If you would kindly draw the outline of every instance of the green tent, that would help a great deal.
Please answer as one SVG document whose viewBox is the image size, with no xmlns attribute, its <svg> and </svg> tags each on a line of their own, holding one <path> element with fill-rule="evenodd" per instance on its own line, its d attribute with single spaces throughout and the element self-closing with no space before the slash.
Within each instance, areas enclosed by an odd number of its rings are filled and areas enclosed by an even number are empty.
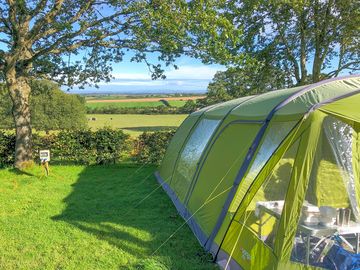
<svg viewBox="0 0 360 270">
<path fill-rule="evenodd" d="M 185 219 L 202 246 L 213 255 L 218 264 L 225 269 L 312 269 L 320 268 L 347 269 L 345 264 L 360 262 L 359 248 L 360 220 L 360 162 L 360 75 L 322 81 L 315 84 L 271 92 L 256 96 L 245 97 L 205 108 L 190 115 L 180 127 L 171 141 L 160 169 L 156 174 L 157 179 L 172 200 L 181 216 Z"/>
</svg>

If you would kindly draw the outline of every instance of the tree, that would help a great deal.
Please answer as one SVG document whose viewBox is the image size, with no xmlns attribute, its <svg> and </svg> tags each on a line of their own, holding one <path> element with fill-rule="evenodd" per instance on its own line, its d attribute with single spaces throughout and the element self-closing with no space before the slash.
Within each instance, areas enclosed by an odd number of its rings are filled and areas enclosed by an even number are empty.
<svg viewBox="0 0 360 270">
<path fill-rule="evenodd" d="M 48 81 L 41 80 L 31 81 L 30 110 L 32 117 L 32 127 L 38 130 L 44 131 L 59 130 L 81 129 L 87 126 L 85 102 L 84 98 L 78 95 L 64 93 L 55 83 Z M 6 91 L 2 91 L 0 94 L 0 128 L 11 129 L 15 126 L 13 120 L 12 122 L 11 101 L 10 97 Z"/>
<path fill-rule="evenodd" d="M 301 85 L 337 76 L 342 72 L 355 72 L 360 70 L 360 2 L 356 0 L 306 0 L 298 1 L 292 0 L 288 1 L 248 0 L 231 0 L 224 7 L 224 11 L 233 24 L 244 29 L 243 37 L 244 41 L 239 51 L 250 53 L 253 59 L 258 59 L 260 63 L 265 61 L 263 56 L 272 56 L 272 60 L 285 74 L 290 74 L 296 84 Z"/>
<path fill-rule="evenodd" d="M 53 130 L 67 130 L 82 129 L 87 127 L 85 100 L 84 98 L 78 95 L 65 93 L 54 83 L 47 81 L 34 81 L 32 84 L 32 93 L 30 101 L 30 109 L 32 117 L 32 127 L 38 130 L 42 130 L 47 132 Z"/>
<path fill-rule="evenodd" d="M 241 67 L 230 67 L 224 71 L 218 71 L 214 76 L 207 89 L 207 94 L 206 98 L 197 101 L 197 107 L 205 107 L 217 103 L 245 96 L 260 94 L 268 91 L 294 86 L 290 74 L 283 70 L 273 62 L 271 61 L 273 58 L 268 56 L 267 58 L 263 58 L 263 61 L 256 62 L 252 61 L 252 63 Z"/>
<path fill-rule="evenodd" d="M 288 87 L 292 85 L 292 83 L 282 70 L 273 66 L 266 65 L 262 66 L 259 65 L 245 68 L 231 67 L 224 71 L 220 71 L 216 73 L 213 79 L 208 86 L 207 98 L 215 103 L 245 96 L 258 94 L 277 89 Z"/>
<path fill-rule="evenodd" d="M 129 51 L 133 52 L 132 60 L 146 63 L 154 79 L 163 77 L 163 67 L 157 63 L 149 63 L 148 53 L 157 53 L 159 61 L 169 65 L 181 54 L 202 58 L 205 63 L 214 61 L 227 62 L 232 58 L 228 51 L 236 45 L 240 35 L 239 31 L 233 31 L 232 25 L 221 13 L 216 11 L 217 0 L 200 1 L 176 0 L 165 1 L 159 0 L 140 0 L 136 1 L 122 0 L 109 0 L 105 1 L 91 0 L 37 0 L 31 1 L 9 0 L 0 0 L 0 77 L 5 81 L 13 106 L 12 112 L 16 130 L 15 166 L 19 167 L 31 159 L 31 116 L 29 101 L 31 90 L 30 83 L 32 79 L 44 78 L 53 80 L 63 85 L 88 84 L 111 79 L 111 63 L 121 61 L 124 54 Z"/>
</svg>

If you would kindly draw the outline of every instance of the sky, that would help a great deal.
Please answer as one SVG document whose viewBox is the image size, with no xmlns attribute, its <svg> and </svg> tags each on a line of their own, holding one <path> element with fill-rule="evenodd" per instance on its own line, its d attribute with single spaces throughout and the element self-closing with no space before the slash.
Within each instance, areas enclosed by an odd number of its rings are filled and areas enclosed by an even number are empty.
<svg viewBox="0 0 360 270">
<path fill-rule="evenodd" d="M 175 64 L 179 67 L 176 71 L 172 66 L 165 69 L 166 79 L 151 80 L 151 76 L 145 63 L 130 62 L 133 52 L 129 52 L 124 56 L 123 61 L 112 65 L 114 78 L 108 83 L 103 82 L 98 84 L 99 88 L 85 86 L 85 90 L 75 87 L 69 92 L 82 94 L 91 93 L 122 93 L 126 94 L 159 93 L 205 93 L 208 85 L 217 71 L 226 70 L 224 66 L 212 64 L 213 65 L 205 65 L 198 59 L 191 58 L 186 56 L 182 56 L 176 60 Z M 148 60 L 152 63 L 157 64 L 157 55 L 150 55 Z M 6 49 L 6 47 L 0 42 L 0 48 Z M 67 86 L 62 88 L 67 91 Z"/>
<path fill-rule="evenodd" d="M 113 74 L 114 78 L 108 83 L 100 83 L 98 88 L 86 86 L 84 90 L 75 88 L 70 92 L 83 93 L 131 93 L 201 93 L 205 93 L 209 82 L 210 82 L 217 71 L 225 70 L 225 67 L 220 65 L 208 65 L 202 64 L 200 60 L 195 59 L 185 56 L 178 58 L 175 64 L 179 67 L 177 70 L 172 67 L 165 68 L 166 79 L 162 79 L 152 80 L 147 67 L 144 63 L 130 62 L 131 55 L 129 55 L 124 57 L 123 62 L 113 65 Z M 150 60 L 156 60 L 150 58 Z"/>
</svg>

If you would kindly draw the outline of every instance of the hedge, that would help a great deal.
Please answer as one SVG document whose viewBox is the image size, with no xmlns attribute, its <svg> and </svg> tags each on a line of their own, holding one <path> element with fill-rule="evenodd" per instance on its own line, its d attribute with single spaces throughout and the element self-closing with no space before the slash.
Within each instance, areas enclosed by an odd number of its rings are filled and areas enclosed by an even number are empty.
<svg viewBox="0 0 360 270">
<path fill-rule="evenodd" d="M 145 132 L 141 134 L 138 138 L 135 143 L 135 156 L 134 154 L 135 160 L 139 163 L 160 164 L 163 157 L 165 153 L 167 147 L 171 139 L 175 132 L 176 131 L 168 131 L 166 132 L 160 131 L 156 132 Z"/>
<path fill-rule="evenodd" d="M 95 108 L 89 107 L 86 108 L 87 114 L 189 114 L 197 110 L 198 108 L 195 101 L 189 99 L 184 106 L 180 107 L 156 106 L 158 107 L 118 107 L 114 106 L 102 107 Z"/>
<path fill-rule="evenodd" d="M 129 159 L 136 163 L 149 164 L 159 164 L 161 161 L 174 131 L 166 131 L 150 133 L 143 133 L 136 139 L 131 138 L 120 129 L 103 128 L 96 131 L 86 130 L 82 130 L 60 131 L 59 133 L 40 136 L 36 134 L 33 135 L 33 156 L 35 161 L 39 160 L 38 154 L 40 149 L 49 149 L 51 152 L 51 157 L 52 161 L 63 161 L 86 165 L 97 164 L 105 164 L 122 162 Z M 0 131 L 0 167 L 12 165 L 14 161 L 15 135 Z"/>
</svg>

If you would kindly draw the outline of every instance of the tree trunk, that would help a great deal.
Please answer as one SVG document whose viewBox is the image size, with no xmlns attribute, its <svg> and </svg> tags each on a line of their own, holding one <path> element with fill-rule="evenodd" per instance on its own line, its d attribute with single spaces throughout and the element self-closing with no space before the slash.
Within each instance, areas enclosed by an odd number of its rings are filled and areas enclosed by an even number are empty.
<svg viewBox="0 0 360 270">
<path fill-rule="evenodd" d="M 321 69 L 322 64 L 320 60 L 317 55 L 318 54 L 315 54 L 315 58 L 313 63 L 312 82 L 315 83 L 320 81 Z"/>
<path fill-rule="evenodd" d="M 30 107 L 29 102 L 31 89 L 29 84 L 26 78 L 22 77 L 17 78 L 13 77 L 13 78 L 7 80 L 8 89 L 13 103 L 13 109 L 12 111 L 15 125 L 16 133 L 15 158 L 15 167 L 21 169 L 28 166 L 32 163 L 32 133 L 30 117 Z"/>
</svg>

